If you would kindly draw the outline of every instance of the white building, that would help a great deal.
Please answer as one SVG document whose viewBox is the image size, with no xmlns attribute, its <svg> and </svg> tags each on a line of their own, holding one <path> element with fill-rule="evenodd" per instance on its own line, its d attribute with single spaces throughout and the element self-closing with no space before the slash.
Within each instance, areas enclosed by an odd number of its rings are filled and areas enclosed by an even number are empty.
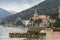
<svg viewBox="0 0 60 40">
<path fill-rule="evenodd" d="M 24 20 L 22 21 L 25 26 L 31 25 L 31 22 L 28 20 Z"/>
</svg>

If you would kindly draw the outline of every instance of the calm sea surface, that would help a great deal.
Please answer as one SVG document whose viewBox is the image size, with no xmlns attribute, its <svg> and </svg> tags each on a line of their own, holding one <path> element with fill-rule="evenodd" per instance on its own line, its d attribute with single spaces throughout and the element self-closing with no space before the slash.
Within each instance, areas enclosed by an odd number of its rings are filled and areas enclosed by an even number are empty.
<svg viewBox="0 0 60 40">
<path fill-rule="evenodd" d="M 0 40 L 45 40 L 45 37 L 43 36 L 39 36 L 38 38 L 38 36 L 34 38 L 35 37 L 31 38 L 28 37 L 27 39 L 26 37 L 24 38 L 9 38 L 9 33 L 16 32 L 24 33 L 22 32 L 26 33 L 28 29 L 29 28 L 24 28 L 12 27 L 8 27 L 0 26 Z"/>
</svg>

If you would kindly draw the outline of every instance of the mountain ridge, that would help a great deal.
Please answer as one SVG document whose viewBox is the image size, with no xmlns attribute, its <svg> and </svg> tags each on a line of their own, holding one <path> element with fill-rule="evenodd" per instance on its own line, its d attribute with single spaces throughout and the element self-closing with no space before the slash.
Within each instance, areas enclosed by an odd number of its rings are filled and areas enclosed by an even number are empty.
<svg viewBox="0 0 60 40">
<path fill-rule="evenodd" d="M 16 14 L 17 12 L 12 10 L 8 11 L 13 14 Z"/>
<path fill-rule="evenodd" d="M 8 16 L 13 14 L 8 11 L 2 8 L 0 8 L 0 19 L 7 17 Z"/>
<path fill-rule="evenodd" d="M 50 15 L 52 19 L 53 18 L 57 18 L 59 12 L 57 11 L 59 11 L 58 8 L 60 5 L 60 0 L 47 0 L 43 2 L 38 4 L 39 5 L 36 5 L 30 8 L 16 14 L 11 16 L 7 17 L 6 21 L 9 21 L 7 20 L 12 21 L 15 19 L 19 17 L 25 20 L 27 20 L 33 16 L 35 9 L 37 9 L 37 13 L 40 15 Z M 9 19 L 10 17 L 11 19 L 12 20 Z"/>
</svg>

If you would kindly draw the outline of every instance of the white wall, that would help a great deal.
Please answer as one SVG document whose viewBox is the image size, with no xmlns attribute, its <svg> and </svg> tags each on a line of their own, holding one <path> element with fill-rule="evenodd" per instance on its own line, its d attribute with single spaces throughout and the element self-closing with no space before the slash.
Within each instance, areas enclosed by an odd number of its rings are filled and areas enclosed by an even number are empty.
<svg viewBox="0 0 60 40">
<path fill-rule="evenodd" d="M 25 20 L 24 22 L 23 20 L 23 24 L 26 26 L 30 25 L 31 24 L 29 20 Z"/>
</svg>

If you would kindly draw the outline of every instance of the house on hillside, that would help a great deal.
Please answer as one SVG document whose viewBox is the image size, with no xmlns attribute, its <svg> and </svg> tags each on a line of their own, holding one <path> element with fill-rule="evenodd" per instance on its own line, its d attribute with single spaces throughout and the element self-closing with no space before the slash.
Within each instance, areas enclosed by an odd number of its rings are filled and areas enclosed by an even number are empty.
<svg viewBox="0 0 60 40">
<path fill-rule="evenodd" d="M 37 10 L 35 8 L 35 12 L 33 16 L 33 17 L 30 18 L 30 23 L 31 21 L 32 26 L 39 27 L 49 27 L 50 26 L 49 19 L 50 21 L 50 16 L 48 15 L 39 15 L 37 14 Z"/>
</svg>

